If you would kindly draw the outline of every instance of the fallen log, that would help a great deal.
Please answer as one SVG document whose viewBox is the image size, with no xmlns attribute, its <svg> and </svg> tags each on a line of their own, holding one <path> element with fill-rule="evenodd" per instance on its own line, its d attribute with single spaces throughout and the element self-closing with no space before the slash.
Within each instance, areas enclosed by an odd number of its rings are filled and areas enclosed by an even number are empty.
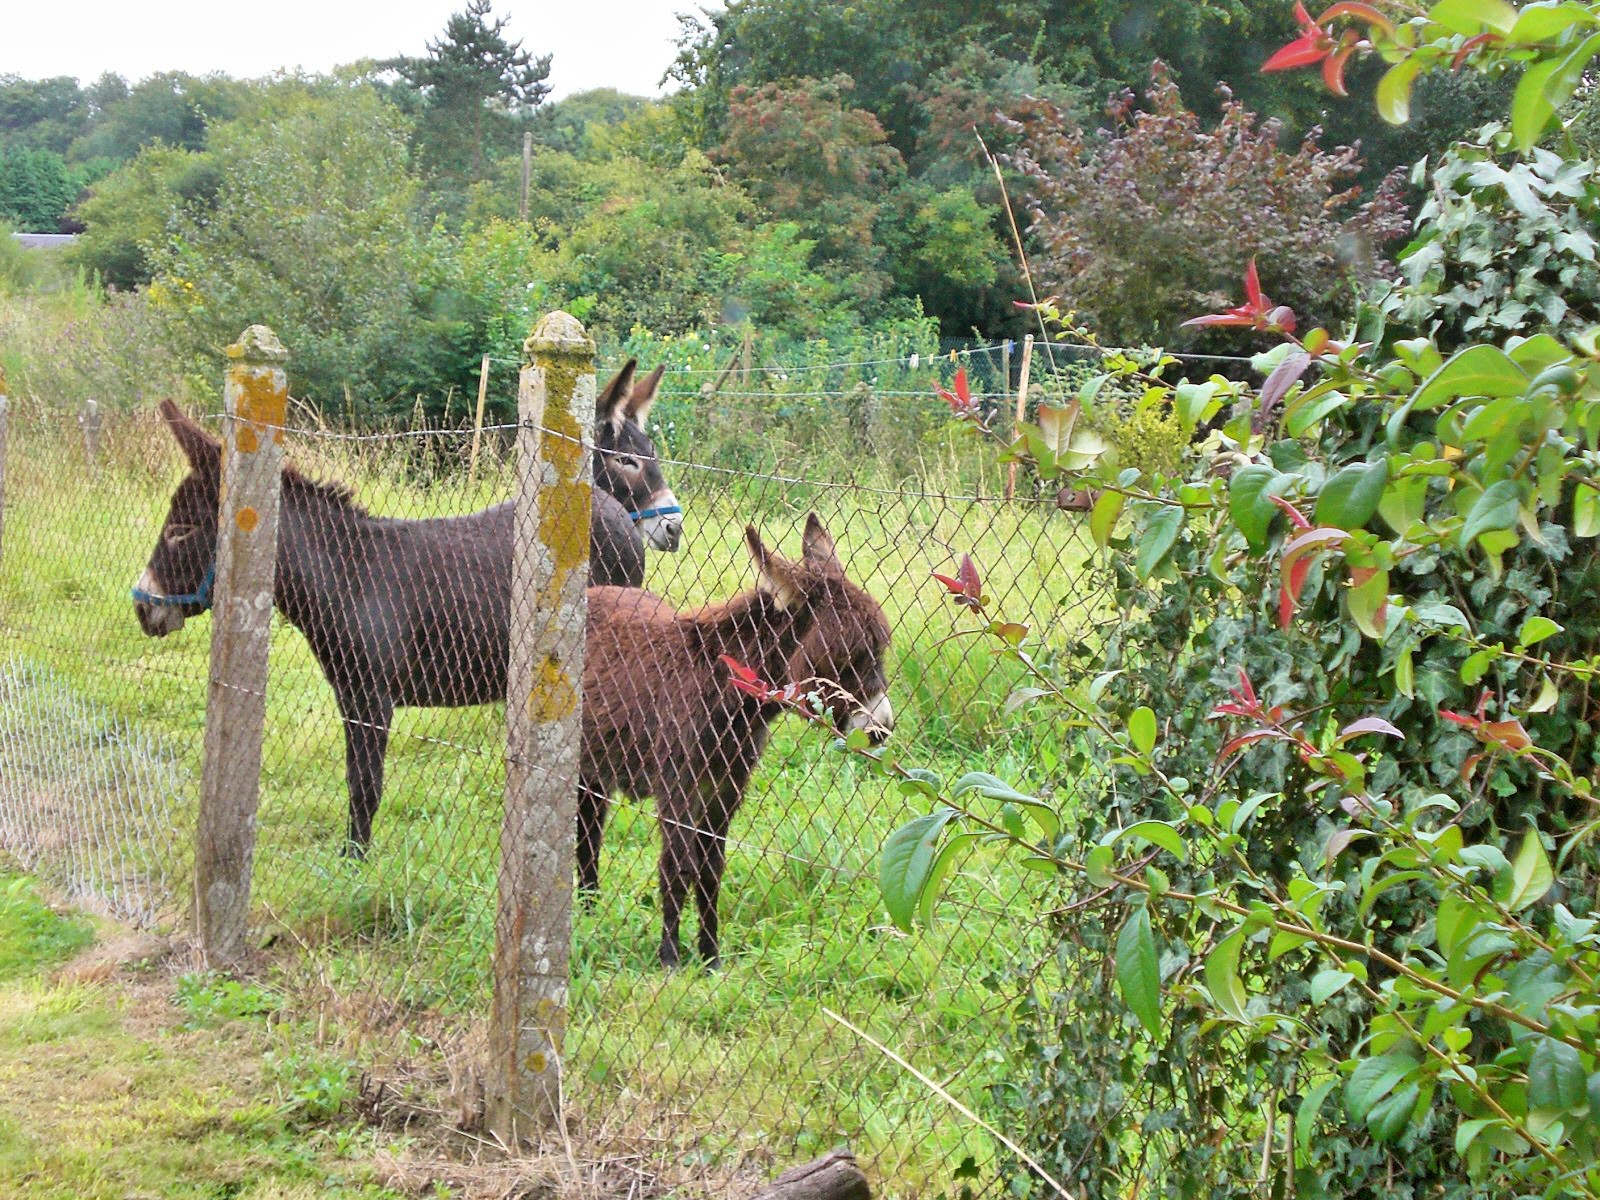
<svg viewBox="0 0 1600 1200">
<path fill-rule="evenodd" d="M 772 1182 L 769 1188 L 753 1200 L 870 1200 L 871 1194 L 867 1179 L 856 1164 L 854 1154 L 847 1149 L 840 1149 L 813 1161 L 785 1172 Z"/>
</svg>

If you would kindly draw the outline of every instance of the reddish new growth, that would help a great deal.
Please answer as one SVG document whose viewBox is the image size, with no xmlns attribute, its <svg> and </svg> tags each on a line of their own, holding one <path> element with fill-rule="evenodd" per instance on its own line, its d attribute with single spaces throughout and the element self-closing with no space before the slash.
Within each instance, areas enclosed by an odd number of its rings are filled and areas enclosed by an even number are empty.
<svg viewBox="0 0 1600 1200">
<path fill-rule="evenodd" d="M 1222 313 L 1204 315 L 1183 322 L 1183 327 L 1220 326 L 1240 326 L 1264 331 L 1292 334 L 1297 324 L 1295 313 L 1286 305 L 1275 305 L 1262 291 L 1255 261 L 1252 257 L 1247 267 L 1245 279 L 1246 302 Z"/>
<path fill-rule="evenodd" d="M 981 613 L 985 604 L 978 571 L 969 554 L 964 554 L 956 578 L 932 572 L 932 577 L 941 583 L 959 606 L 970 608 L 973 612 Z"/>
<path fill-rule="evenodd" d="M 1368 4 L 1348 2 L 1335 3 L 1313 21 L 1300 0 L 1296 0 L 1295 14 L 1301 30 L 1300 36 L 1274 53 L 1260 69 L 1265 72 L 1295 69 L 1321 62 L 1324 81 L 1329 89 L 1341 97 L 1348 95 L 1344 80 L 1344 71 L 1349 60 L 1358 49 L 1370 49 L 1372 44 L 1352 29 L 1346 29 L 1337 38 L 1324 24 L 1339 16 L 1355 16 L 1367 21 L 1370 26 L 1392 34 L 1393 24 L 1380 12 Z"/>
<path fill-rule="evenodd" d="M 806 696 L 799 685 L 792 683 L 778 688 L 759 677 L 756 671 L 728 655 L 721 655 L 720 660 L 730 671 L 729 685 L 738 690 L 764 703 L 775 703 L 792 707 L 804 713 L 810 712 Z"/>
<path fill-rule="evenodd" d="M 947 403 L 957 418 L 982 422 L 981 410 L 971 394 L 964 366 L 957 369 L 953 384 L 954 392 L 935 386 L 938 396 Z"/>
<path fill-rule="evenodd" d="M 1532 739 L 1518 720 L 1514 718 L 1500 721 L 1488 721 L 1485 716 L 1487 704 L 1492 696 L 1487 689 L 1481 693 L 1474 713 L 1470 715 L 1443 709 L 1437 710 L 1443 719 L 1461 725 L 1473 733 L 1477 740 L 1488 748 L 1485 752 L 1470 756 L 1463 765 L 1460 776 L 1467 779 L 1480 760 L 1488 754 L 1504 751 L 1515 755 L 1533 747 Z"/>
</svg>

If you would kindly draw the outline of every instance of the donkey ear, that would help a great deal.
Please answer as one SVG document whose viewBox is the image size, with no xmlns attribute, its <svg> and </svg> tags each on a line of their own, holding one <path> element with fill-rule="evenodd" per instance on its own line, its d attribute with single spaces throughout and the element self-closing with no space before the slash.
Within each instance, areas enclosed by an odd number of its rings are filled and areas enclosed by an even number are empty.
<svg viewBox="0 0 1600 1200">
<path fill-rule="evenodd" d="M 657 397 L 657 393 L 664 373 L 664 365 L 658 367 L 633 385 L 625 410 L 625 415 L 643 428 L 649 413 Z"/>
<path fill-rule="evenodd" d="M 618 424 L 626 417 L 626 401 L 630 395 L 631 385 L 636 366 L 636 359 L 630 358 L 605 386 L 598 396 L 596 402 L 596 422 Z"/>
<path fill-rule="evenodd" d="M 834 541 L 813 511 L 808 516 L 803 535 L 803 559 L 809 566 L 842 572 L 843 567 L 838 557 Z"/>
<path fill-rule="evenodd" d="M 160 402 L 159 411 L 192 467 L 195 471 L 219 470 L 221 462 L 221 445 L 198 424 L 188 417 L 168 398 Z"/>
<path fill-rule="evenodd" d="M 774 597 L 780 609 L 787 610 L 804 596 L 796 566 L 765 547 L 753 526 L 747 525 L 745 532 L 746 545 L 756 567 L 758 588 Z"/>
</svg>

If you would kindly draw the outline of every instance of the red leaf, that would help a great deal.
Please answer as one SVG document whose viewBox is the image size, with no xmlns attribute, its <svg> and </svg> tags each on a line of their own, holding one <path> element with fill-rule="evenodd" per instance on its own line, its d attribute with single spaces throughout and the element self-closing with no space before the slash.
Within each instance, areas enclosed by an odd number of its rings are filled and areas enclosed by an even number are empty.
<svg viewBox="0 0 1600 1200">
<path fill-rule="evenodd" d="M 1474 50 L 1483 45 L 1501 41 L 1501 35 L 1494 33 L 1486 32 L 1467 39 L 1457 51 L 1452 59 L 1452 71 L 1459 71 L 1464 62 Z"/>
<path fill-rule="evenodd" d="M 1256 314 L 1243 308 L 1230 310 L 1222 314 L 1212 314 L 1189 319 L 1182 323 L 1182 327 L 1223 326 L 1234 326 L 1253 327 L 1256 323 Z"/>
<path fill-rule="evenodd" d="M 1528 749 L 1533 745 L 1532 740 L 1517 718 L 1494 722 L 1483 722 L 1476 729 L 1477 737 L 1486 744 L 1494 745 L 1515 753 Z"/>
<path fill-rule="evenodd" d="M 728 655 L 722 655 L 719 660 L 727 666 L 734 677 L 745 682 L 759 682 L 759 677 L 754 670 Z"/>
<path fill-rule="evenodd" d="M 958 604 L 980 612 L 983 606 L 981 582 L 978 571 L 969 554 L 964 554 L 957 576 L 954 578 L 934 572 L 931 576 L 939 581 L 955 599 Z"/>
<path fill-rule="evenodd" d="M 1359 41 L 1347 33 L 1338 50 L 1324 60 L 1322 71 L 1325 84 L 1336 96 L 1345 97 L 1349 95 L 1344 80 L 1345 68 Z"/>
<path fill-rule="evenodd" d="M 1286 630 L 1290 627 L 1295 609 L 1295 601 L 1290 595 L 1287 587 L 1280 589 L 1279 608 L 1279 621 L 1281 629 Z"/>
<path fill-rule="evenodd" d="M 1327 8 L 1316 20 L 1315 24 L 1322 25 L 1339 16 L 1353 16 L 1381 29 L 1386 33 L 1392 33 L 1394 26 L 1387 16 L 1371 5 L 1350 0 L 1342 0 Z"/>
<path fill-rule="evenodd" d="M 1330 40 L 1319 29 L 1308 33 L 1279 49 L 1261 66 L 1260 71 L 1265 73 L 1292 69 L 1317 63 L 1328 56 Z"/>
<path fill-rule="evenodd" d="M 972 399 L 964 366 L 958 368 L 954 380 L 954 389 L 957 396 L 965 407 L 971 407 Z"/>
<path fill-rule="evenodd" d="M 1437 715 L 1446 720 L 1474 730 L 1483 723 L 1480 718 L 1462 714 L 1449 710 L 1439 709 Z"/>
<path fill-rule="evenodd" d="M 1240 735 L 1225 743 L 1218 753 L 1219 760 L 1228 758 L 1247 746 L 1263 740 L 1292 740 L 1289 736 L 1278 730 L 1269 728 L 1257 728 Z"/>
<path fill-rule="evenodd" d="M 1255 259 L 1251 258 L 1248 263 L 1245 278 L 1245 289 L 1247 299 L 1251 307 L 1258 310 L 1264 306 L 1264 300 L 1261 288 Z"/>
<path fill-rule="evenodd" d="M 1252 705 L 1257 704 L 1257 697 L 1252 684 L 1244 668 L 1239 668 L 1240 692 L 1245 700 Z"/>
</svg>

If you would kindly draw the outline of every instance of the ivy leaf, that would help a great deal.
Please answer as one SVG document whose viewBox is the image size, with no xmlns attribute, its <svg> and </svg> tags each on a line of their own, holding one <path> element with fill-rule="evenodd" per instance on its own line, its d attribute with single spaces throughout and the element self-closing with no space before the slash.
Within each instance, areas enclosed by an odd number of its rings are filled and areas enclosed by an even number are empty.
<svg viewBox="0 0 1600 1200">
<path fill-rule="evenodd" d="M 1584 1107 L 1587 1102 L 1587 1079 L 1579 1052 L 1571 1046 L 1548 1037 L 1540 1037 L 1530 1057 L 1527 1070 L 1528 1082 L 1528 1102 L 1533 1109 L 1557 1112 L 1568 1112 Z"/>
<path fill-rule="evenodd" d="M 1326 525 L 1352 531 L 1362 528 L 1378 511 L 1389 475 L 1388 463 L 1385 458 L 1373 463 L 1355 463 L 1342 468 L 1327 481 L 1319 494 L 1313 514 L 1313 521 L 1318 525 Z"/>
<path fill-rule="evenodd" d="M 1160 997 L 1158 956 L 1147 908 L 1141 904 L 1130 915 L 1118 935 L 1115 950 L 1116 978 L 1125 1002 L 1143 1027 L 1154 1037 L 1160 1034 Z"/>
<path fill-rule="evenodd" d="M 930 814 L 918 817 L 895 830 L 886 841 L 880 859 L 880 885 L 887 910 L 894 924 L 904 932 L 910 932 L 920 896 L 931 875 L 936 855 L 935 850 L 940 834 L 946 825 L 959 814 L 954 808 L 944 807 Z"/>
</svg>

